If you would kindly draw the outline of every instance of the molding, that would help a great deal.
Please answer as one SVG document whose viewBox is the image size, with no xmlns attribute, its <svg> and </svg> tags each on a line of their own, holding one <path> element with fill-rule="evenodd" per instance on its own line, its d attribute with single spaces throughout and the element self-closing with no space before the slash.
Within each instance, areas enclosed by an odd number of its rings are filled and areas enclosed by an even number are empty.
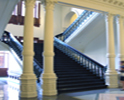
<svg viewBox="0 0 124 100">
<path fill-rule="evenodd" d="M 123 7 L 124 9 L 124 1 L 120 0 L 95 0 L 93 1 L 104 3 L 108 5 L 110 5 L 118 7 Z"/>
<path fill-rule="evenodd" d="M 53 10 L 54 8 L 55 3 L 59 2 L 56 0 L 41 0 L 41 2 L 44 6 L 45 9 L 49 9 Z"/>
<path fill-rule="evenodd" d="M 36 0 L 25 0 L 26 6 L 27 7 L 28 6 L 32 6 L 33 8 Z"/>
<path fill-rule="evenodd" d="M 58 0 L 58 3 L 63 5 L 67 5 L 78 8 L 82 9 L 89 10 L 101 13 L 106 12 L 110 12 L 115 15 L 120 15 L 124 16 L 124 1 L 122 0 Z"/>
</svg>

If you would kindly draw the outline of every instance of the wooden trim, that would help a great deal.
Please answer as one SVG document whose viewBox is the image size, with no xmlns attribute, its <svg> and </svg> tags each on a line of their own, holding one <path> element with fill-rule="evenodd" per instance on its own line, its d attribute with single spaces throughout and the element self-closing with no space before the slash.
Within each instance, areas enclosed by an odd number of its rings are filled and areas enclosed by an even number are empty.
<svg viewBox="0 0 124 100">
<path fill-rule="evenodd" d="M 22 0 L 18 3 L 18 13 L 17 11 L 18 15 L 16 16 L 17 15 L 12 15 L 10 21 L 9 19 L 9 23 L 19 25 L 17 24 L 22 25 L 24 25 L 24 16 L 20 15 L 22 14 Z M 39 27 L 40 27 L 40 2 L 38 5 L 38 18 L 34 18 L 34 26 Z"/>
</svg>

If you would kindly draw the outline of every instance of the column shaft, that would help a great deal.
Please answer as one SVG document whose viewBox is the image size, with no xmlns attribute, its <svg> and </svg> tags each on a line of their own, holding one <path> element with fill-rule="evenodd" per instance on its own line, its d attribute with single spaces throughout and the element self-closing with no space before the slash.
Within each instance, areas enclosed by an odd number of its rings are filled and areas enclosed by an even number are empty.
<svg viewBox="0 0 124 100">
<path fill-rule="evenodd" d="M 34 54 L 33 49 L 33 25 L 34 21 L 33 18 L 34 20 L 33 15 L 33 10 L 35 2 L 35 0 L 26 0 L 26 8 L 25 17 L 24 32 L 24 42 L 23 46 L 24 44 L 23 51 L 23 74 L 21 76 L 21 91 L 20 96 L 23 98 L 30 98 L 35 97 L 37 96 L 36 87 L 36 77 L 33 72 L 33 58 Z"/>
<path fill-rule="evenodd" d="M 113 22 L 114 16 L 112 14 L 108 14 L 106 21 L 106 35 L 107 39 L 106 37 L 107 41 L 107 68 L 108 66 L 106 73 L 106 82 L 108 86 L 109 84 L 109 88 L 114 88 L 118 87 L 118 79 L 117 72 L 115 70 L 115 49 L 114 45 L 115 47 L 114 38 L 114 29 Z"/>
<path fill-rule="evenodd" d="M 53 58 L 54 54 L 53 47 L 54 40 L 53 39 L 54 37 L 53 30 L 54 32 L 53 27 L 54 29 L 53 24 L 53 13 L 54 5 L 55 1 L 53 0 L 46 0 L 45 3 L 46 14 L 45 15 L 45 27 L 44 42 L 44 54 L 43 52 L 44 58 L 44 73 L 42 74 L 43 84 L 43 95 L 49 96 L 56 95 L 57 93 L 56 84 L 56 80 L 57 78 L 53 70 L 54 67 L 53 64 L 54 66 L 53 62 Z"/>
<path fill-rule="evenodd" d="M 46 12 L 45 23 L 45 27 L 44 42 L 44 67 L 45 65 L 44 73 L 53 73 L 53 58 L 54 54 L 53 49 L 53 40 L 54 42 L 53 37 L 54 39 L 53 32 L 53 9 L 52 8 L 50 9 L 49 7 L 49 10 L 46 6 Z"/>
<path fill-rule="evenodd" d="M 118 60 L 123 61 L 124 61 L 124 38 L 123 40 L 124 34 L 124 17 L 120 16 L 119 19 L 119 21 L 120 33 L 118 33 L 119 37 L 118 35 L 118 49 L 119 53 L 118 56 L 120 59 Z"/>
</svg>

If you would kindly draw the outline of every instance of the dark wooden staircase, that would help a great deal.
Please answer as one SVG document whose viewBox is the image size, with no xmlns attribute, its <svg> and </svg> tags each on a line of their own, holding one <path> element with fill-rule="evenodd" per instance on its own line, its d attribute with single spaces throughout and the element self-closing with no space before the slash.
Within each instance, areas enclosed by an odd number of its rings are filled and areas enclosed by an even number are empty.
<svg viewBox="0 0 124 100">
<path fill-rule="evenodd" d="M 102 77 L 101 77 L 97 74 L 92 71 L 93 70 L 88 69 L 85 64 L 81 64 L 73 59 L 74 58 L 70 57 L 57 48 L 55 46 L 54 48 L 55 55 L 54 58 L 54 70 L 58 78 L 57 81 L 57 87 L 58 93 L 71 92 L 79 91 L 83 91 L 97 89 L 106 88 L 105 81 L 102 75 Z M 42 70 L 43 63 L 43 59 L 42 55 L 43 49 L 43 43 L 35 43 L 34 46 L 35 55 L 34 58 L 35 58 L 34 65 L 34 73 L 36 74 L 37 78 L 39 77 L 43 69 Z M 17 54 L 20 58 L 22 61 L 22 56 L 21 54 L 22 50 L 22 46 L 18 43 L 14 43 L 18 41 L 13 40 L 14 37 L 11 37 L 11 35 L 6 36 L 9 37 L 7 41 L 2 41 L 8 44 Z M 96 63 L 95 61 L 94 65 Z M 95 70 L 98 71 L 100 70 Z"/>
<path fill-rule="evenodd" d="M 59 93 L 71 92 L 80 91 L 85 91 L 87 90 L 100 89 L 108 87 L 105 85 L 105 81 L 106 80 L 102 79 L 89 70 L 84 67 L 71 58 L 69 57 L 64 53 L 55 47 L 54 48 L 55 55 L 54 58 L 54 70 L 58 78 L 57 83 L 58 94 Z M 43 45 L 42 43 L 38 43 L 34 45 L 35 49 L 34 47 L 35 53 L 35 59 L 37 59 L 42 65 L 43 59 L 41 55 L 43 51 Z"/>
</svg>

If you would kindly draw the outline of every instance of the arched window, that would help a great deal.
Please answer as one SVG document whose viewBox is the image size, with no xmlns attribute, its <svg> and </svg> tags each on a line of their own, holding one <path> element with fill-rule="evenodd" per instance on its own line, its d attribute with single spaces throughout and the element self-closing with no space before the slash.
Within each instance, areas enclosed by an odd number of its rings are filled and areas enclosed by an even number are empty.
<svg viewBox="0 0 124 100">
<path fill-rule="evenodd" d="M 14 12 L 13 10 L 11 18 L 9 22 L 10 23 L 18 25 L 24 25 L 25 9 L 25 2 L 24 1 L 20 1 L 15 7 Z M 39 27 L 40 25 L 40 1 L 36 1 L 34 8 L 34 26 Z"/>
</svg>

